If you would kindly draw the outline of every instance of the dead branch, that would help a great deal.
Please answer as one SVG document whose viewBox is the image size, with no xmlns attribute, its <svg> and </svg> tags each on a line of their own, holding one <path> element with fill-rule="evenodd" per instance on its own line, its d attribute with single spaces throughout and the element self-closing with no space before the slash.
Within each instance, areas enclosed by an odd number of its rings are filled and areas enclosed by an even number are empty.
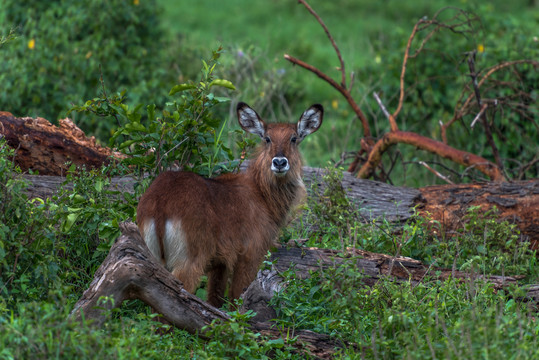
<svg viewBox="0 0 539 360">
<path fill-rule="evenodd" d="M 385 134 L 376 142 L 369 155 L 367 161 L 362 167 L 357 174 L 357 178 L 368 178 L 372 176 L 377 166 L 380 162 L 383 154 L 390 146 L 398 143 L 402 143 L 412 145 L 419 149 L 431 152 L 456 163 L 465 166 L 473 166 L 494 181 L 503 181 L 504 177 L 497 166 L 485 159 L 477 155 L 456 149 L 441 142 L 412 132 L 400 131 L 392 131 Z"/>
<path fill-rule="evenodd" d="M 335 51 L 340 63 L 341 81 L 341 86 L 346 89 L 346 77 L 345 64 L 342 57 L 341 53 L 336 43 L 329 30 L 321 18 L 307 2 L 303 0 L 298 0 L 299 3 L 303 4 L 306 8 L 317 20 L 324 30 Z"/>
<path fill-rule="evenodd" d="M 366 117 L 353 98 L 349 90 L 339 84 L 334 80 L 330 77 L 315 67 L 289 55 L 285 53 L 284 58 L 287 60 L 312 72 L 316 75 L 322 79 L 327 82 L 343 95 L 361 122 L 363 127 L 363 133 L 365 138 L 370 138 L 371 136 L 370 128 Z"/>
<path fill-rule="evenodd" d="M 493 139 L 492 134 L 485 111 L 481 111 L 479 118 L 483 125 L 487 141 L 491 147 L 494 158 L 499 169 L 503 170 L 503 164 L 500 157 L 499 152 L 495 144 Z M 470 71 L 470 76 L 472 80 L 472 85 L 474 90 L 474 94 L 477 101 L 479 107 L 482 108 L 483 104 L 477 82 L 477 74 L 475 70 L 475 58 L 476 52 L 474 51 L 469 54 L 468 59 L 468 64 Z"/>
<path fill-rule="evenodd" d="M 410 132 L 400 131 L 395 119 L 402 107 L 404 96 L 404 78 L 408 59 L 420 53 L 429 39 L 442 28 L 446 28 L 456 33 L 464 33 L 470 30 L 465 27 L 478 18 L 469 16 L 466 12 L 461 11 L 449 21 L 458 20 L 461 15 L 465 14 L 465 19 L 452 24 L 447 24 L 436 20 L 442 10 L 435 15 L 433 20 L 422 19 L 417 22 L 408 40 L 403 61 L 400 80 L 400 89 L 399 104 L 392 116 L 388 113 L 378 96 L 377 99 L 390 123 L 390 132 L 384 135 L 373 145 L 368 122 L 363 113 L 344 85 L 344 80 L 341 85 L 320 70 L 313 66 L 287 54 L 284 55 L 285 59 L 312 72 L 332 86 L 343 95 L 361 121 L 364 131 L 364 137 L 361 142 L 361 150 L 357 153 L 356 158 L 350 167 L 350 171 L 355 171 L 358 160 L 363 153 L 369 155 L 356 175 L 361 178 L 367 178 L 373 176 L 376 169 L 380 166 L 382 155 L 391 145 L 399 143 L 409 144 L 443 157 L 465 166 L 475 168 L 482 172 L 492 180 L 501 181 L 505 179 L 499 169 L 489 161 L 480 156 L 456 149 L 436 140 Z M 417 33 L 426 29 L 432 25 L 436 26 L 426 36 L 414 54 L 410 55 L 412 43 Z M 331 41 L 332 37 L 329 31 L 320 18 L 304 0 L 299 0 L 320 23 Z M 332 42 L 340 61 L 343 61 L 336 44 Z M 343 63 L 341 69 L 343 79 L 345 78 Z"/>
</svg>

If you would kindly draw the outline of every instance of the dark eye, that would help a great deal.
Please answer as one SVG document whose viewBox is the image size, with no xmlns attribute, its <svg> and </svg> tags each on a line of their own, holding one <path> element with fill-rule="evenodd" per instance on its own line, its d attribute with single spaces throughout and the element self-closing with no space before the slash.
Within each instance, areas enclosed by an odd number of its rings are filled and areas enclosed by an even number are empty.
<svg viewBox="0 0 539 360">
<path fill-rule="evenodd" d="M 264 139 L 266 143 L 269 143 L 267 144 L 271 143 L 271 139 L 269 137 L 265 137 Z"/>
<path fill-rule="evenodd" d="M 295 136 L 294 136 L 291 138 L 291 142 L 294 143 L 298 142 L 297 141 L 297 137 Z"/>
</svg>

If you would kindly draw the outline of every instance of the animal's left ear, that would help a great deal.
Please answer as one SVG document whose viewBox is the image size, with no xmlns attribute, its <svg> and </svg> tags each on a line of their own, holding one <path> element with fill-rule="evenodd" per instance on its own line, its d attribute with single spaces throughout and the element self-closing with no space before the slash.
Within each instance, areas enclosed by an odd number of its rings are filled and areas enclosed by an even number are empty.
<svg viewBox="0 0 539 360">
<path fill-rule="evenodd" d="M 306 136 L 318 130 L 322 123 L 324 110 L 322 105 L 318 104 L 314 104 L 303 113 L 297 125 L 297 132 L 299 141 L 303 140 Z"/>
</svg>

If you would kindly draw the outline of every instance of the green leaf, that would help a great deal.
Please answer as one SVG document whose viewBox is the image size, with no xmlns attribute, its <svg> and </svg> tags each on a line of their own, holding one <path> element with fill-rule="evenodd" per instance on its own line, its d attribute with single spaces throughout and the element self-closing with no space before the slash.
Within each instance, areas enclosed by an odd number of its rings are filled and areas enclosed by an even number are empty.
<svg viewBox="0 0 539 360">
<path fill-rule="evenodd" d="M 62 226 L 62 231 L 64 232 L 68 232 L 71 228 L 77 219 L 79 217 L 80 213 L 70 213 L 66 218 Z"/>
<path fill-rule="evenodd" d="M 119 145 L 118 149 L 121 150 L 132 145 L 133 144 L 137 142 L 137 140 L 128 140 Z"/>
<path fill-rule="evenodd" d="M 156 105 L 154 104 L 152 104 L 147 106 L 147 112 L 149 121 L 153 121 L 155 118 L 155 111 Z"/>
<path fill-rule="evenodd" d="M 147 130 L 145 126 L 138 122 L 132 122 L 125 125 L 125 129 L 126 129 L 130 131 L 137 131 L 146 132 Z"/>
<path fill-rule="evenodd" d="M 210 83 L 209 87 L 211 87 L 215 85 L 217 86 L 221 86 L 229 89 L 236 90 L 236 89 L 232 82 L 228 80 L 222 79 L 215 79 Z"/>
<path fill-rule="evenodd" d="M 185 83 L 184 84 L 180 84 L 175 86 L 170 90 L 169 95 L 173 95 L 179 92 L 187 90 L 196 88 L 197 87 L 193 84 L 189 84 Z"/>
</svg>

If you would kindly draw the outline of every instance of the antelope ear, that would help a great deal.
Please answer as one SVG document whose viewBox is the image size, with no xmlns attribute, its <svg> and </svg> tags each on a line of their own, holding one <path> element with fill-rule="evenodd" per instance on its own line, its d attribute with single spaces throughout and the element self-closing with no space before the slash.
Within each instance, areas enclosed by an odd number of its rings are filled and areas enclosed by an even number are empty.
<svg viewBox="0 0 539 360">
<path fill-rule="evenodd" d="M 298 140 L 302 140 L 308 135 L 318 130 L 322 123 L 324 110 L 322 105 L 318 104 L 314 104 L 303 113 L 298 122 L 297 127 Z"/>
<path fill-rule="evenodd" d="M 245 131 L 259 136 L 264 139 L 265 135 L 265 124 L 257 113 L 245 103 L 241 102 L 237 106 L 237 112 L 238 120 L 240 125 Z"/>
</svg>

